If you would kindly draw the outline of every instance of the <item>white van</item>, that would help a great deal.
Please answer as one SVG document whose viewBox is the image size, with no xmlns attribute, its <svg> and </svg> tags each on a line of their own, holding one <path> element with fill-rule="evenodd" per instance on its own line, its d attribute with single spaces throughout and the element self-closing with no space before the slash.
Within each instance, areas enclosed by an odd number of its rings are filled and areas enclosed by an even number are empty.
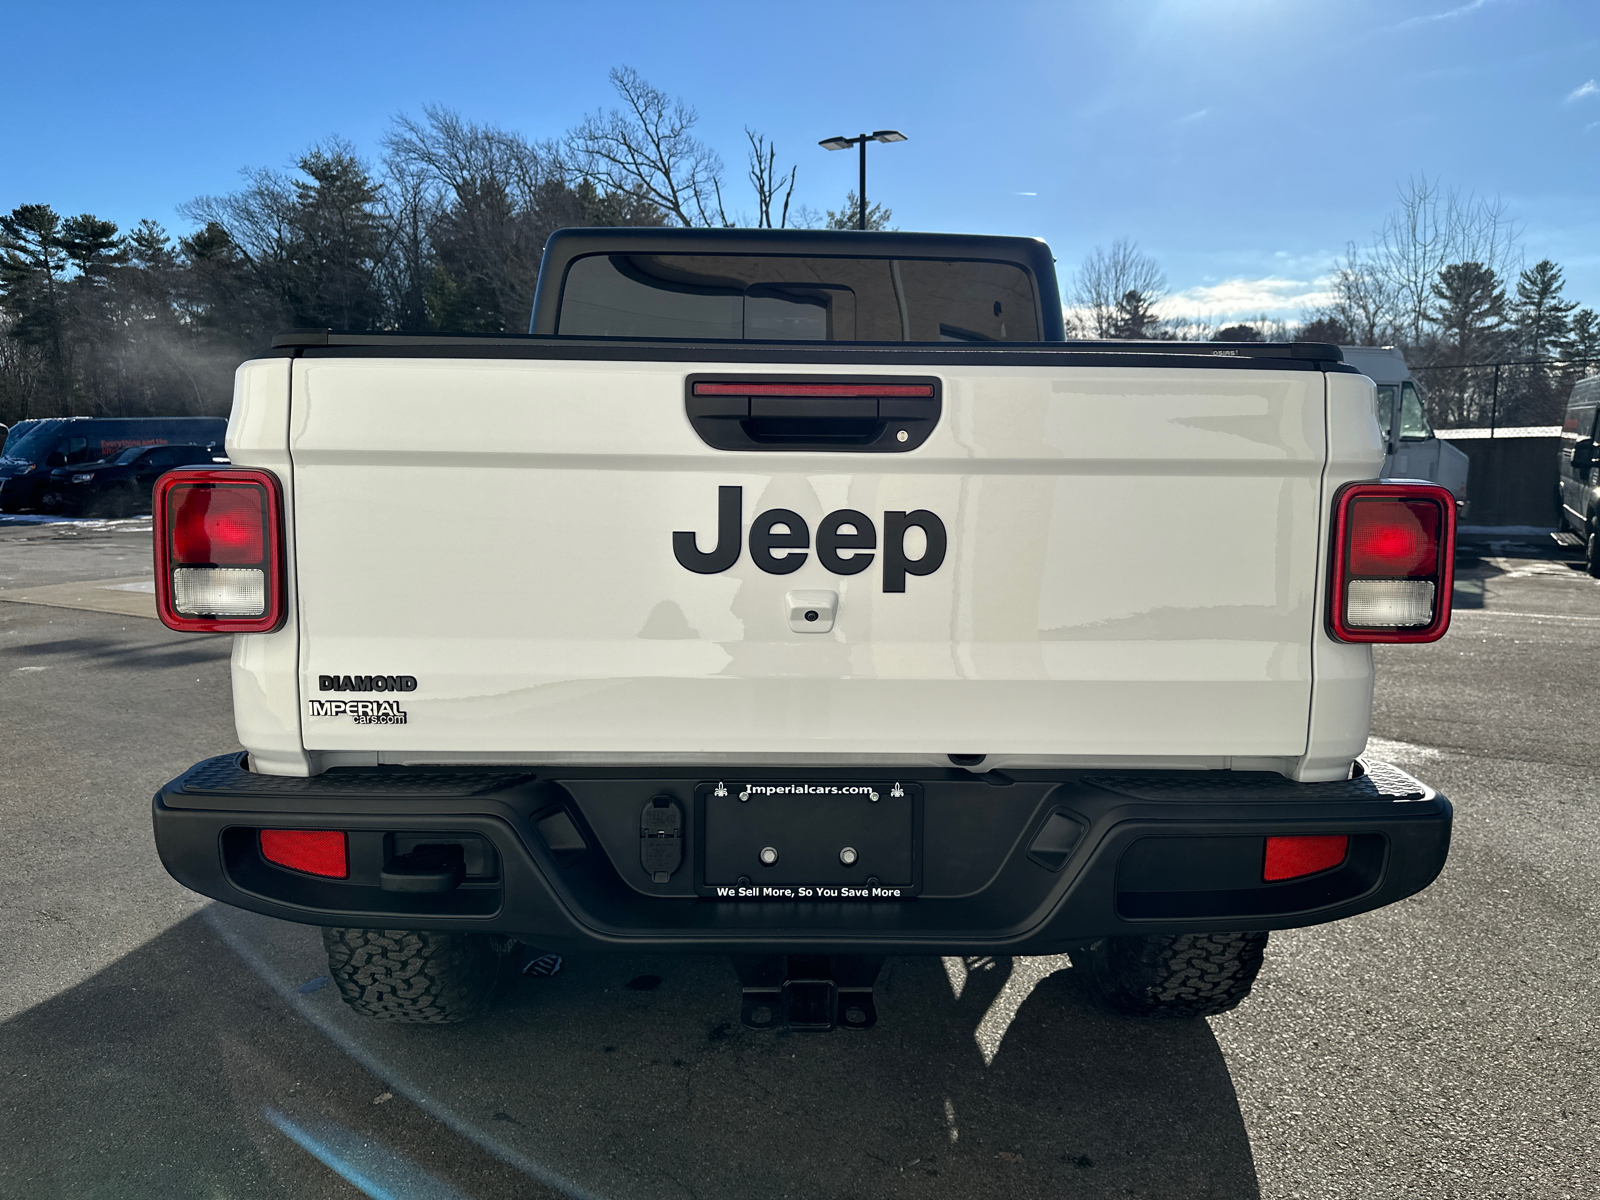
<svg viewBox="0 0 1600 1200">
<path fill-rule="evenodd" d="M 1428 422 L 1421 400 L 1401 351 L 1393 347 L 1340 346 L 1344 360 L 1376 383 L 1378 417 L 1385 441 L 1385 458 L 1381 477 L 1429 480 L 1448 488 L 1463 511 L 1466 505 L 1469 460 L 1461 450 L 1437 437 Z"/>
</svg>

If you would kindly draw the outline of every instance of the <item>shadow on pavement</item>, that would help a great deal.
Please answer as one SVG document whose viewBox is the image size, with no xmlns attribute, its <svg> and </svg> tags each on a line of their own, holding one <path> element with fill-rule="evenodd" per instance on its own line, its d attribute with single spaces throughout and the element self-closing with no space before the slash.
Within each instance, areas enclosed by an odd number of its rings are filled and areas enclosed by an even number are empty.
<svg viewBox="0 0 1600 1200">
<path fill-rule="evenodd" d="M 336 1161 L 364 1180 L 411 1178 L 410 1190 L 386 1189 L 399 1200 L 410 1197 L 555 1195 L 459 1140 L 401 1097 L 373 1104 L 385 1091 L 382 1083 L 339 1053 L 261 983 L 197 914 L 82 983 L 0 1024 L 0 1194 L 22 1200 L 38 1197 L 129 1198 L 357 1197 L 373 1193 L 353 1186 L 283 1132 L 284 1118 L 322 1138 Z M 352 1164 L 337 1134 L 354 1135 L 365 1156 Z"/>
<path fill-rule="evenodd" d="M 389 1169 L 387 1195 L 535 1196 L 555 1194 L 433 1118 L 477 1123 L 489 1139 L 576 1182 L 576 1191 L 607 1197 L 1115 1196 L 1258 1197 L 1249 1143 L 1222 1055 L 1205 1022 L 1137 1023 L 1102 1014 L 1083 997 L 1070 969 L 1045 977 L 1018 1007 L 989 1066 L 973 1036 L 1010 976 L 1011 961 L 975 959 L 958 1001 L 938 959 L 892 959 L 880 987 L 880 1023 L 874 1031 L 811 1035 L 749 1031 L 737 1024 L 736 981 L 727 960 L 708 957 L 583 956 L 552 978 L 515 978 L 494 1015 L 471 1027 L 396 1026 L 355 1018 L 317 978 L 316 931 L 253 918 L 300 978 L 258 976 L 196 915 L 79 985 L 0 1024 L 0 1140 L 8 1147 L 8 1196 L 361 1196 Z M 339 1166 L 352 1145 L 374 1160 L 359 1169 Z M 359 1046 L 371 1072 L 338 1048 L 343 1039 Z"/>
<path fill-rule="evenodd" d="M 1069 969 L 1043 978 L 1017 1009 L 989 1066 L 974 1035 L 1001 994 L 1012 969 L 1011 959 L 975 960 L 957 1001 L 939 958 L 892 958 L 879 985 L 879 1024 L 872 1030 L 817 1035 L 748 1031 L 737 1022 L 737 982 L 726 960 L 707 957 L 612 958 L 587 955 L 551 979 L 526 980 L 480 1031 L 385 1028 L 375 1032 L 396 1053 L 419 1057 L 448 1040 L 448 1060 L 496 1096 L 499 1118 L 520 1123 L 547 1161 L 562 1147 L 585 1147 L 590 1161 L 632 1165 L 618 1175 L 584 1173 L 575 1158 L 554 1164 L 606 1194 L 714 1197 L 791 1196 L 1118 1196 L 1253 1197 L 1259 1195 L 1249 1144 L 1222 1054 L 1205 1022 L 1134 1022 L 1104 1014 L 1089 1002 Z M 641 1187 L 618 1186 L 648 1163 L 662 1175 Z M 641 978 L 662 980 L 647 991 L 628 986 Z"/>
<path fill-rule="evenodd" d="M 231 639 L 222 639 L 206 634 L 193 635 L 173 634 L 161 628 L 155 638 L 142 641 L 111 636 L 67 638 L 9 645 L 4 649 L 7 654 L 18 658 L 57 659 L 91 663 L 96 668 L 112 670 L 146 670 L 226 661 L 231 653 Z"/>
</svg>

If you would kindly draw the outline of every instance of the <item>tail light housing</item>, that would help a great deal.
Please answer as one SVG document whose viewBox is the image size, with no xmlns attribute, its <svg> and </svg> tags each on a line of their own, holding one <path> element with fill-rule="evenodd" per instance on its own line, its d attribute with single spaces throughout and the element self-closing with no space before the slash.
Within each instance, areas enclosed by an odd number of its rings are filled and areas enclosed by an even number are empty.
<svg viewBox="0 0 1600 1200">
<path fill-rule="evenodd" d="M 1347 483 L 1334 497 L 1328 622 L 1331 635 L 1339 641 L 1357 643 L 1424 643 L 1438 640 L 1447 631 L 1450 621 L 1456 510 L 1453 495 L 1441 486 L 1423 483 Z"/>
<path fill-rule="evenodd" d="M 273 474 L 253 469 L 186 469 L 169 472 L 158 480 L 153 494 L 155 577 L 158 616 L 170 629 L 197 632 L 267 632 L 280 627 L 284 616 L 280 485 Z"/>
</svg>

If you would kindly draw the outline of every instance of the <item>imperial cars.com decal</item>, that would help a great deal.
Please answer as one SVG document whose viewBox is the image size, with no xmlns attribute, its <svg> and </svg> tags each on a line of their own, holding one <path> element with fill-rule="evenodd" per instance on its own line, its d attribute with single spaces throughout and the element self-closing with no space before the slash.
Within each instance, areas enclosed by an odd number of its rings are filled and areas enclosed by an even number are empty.
<svg viewBox="0 0 1600 1200">
<path fill-rule="evenodd" d="M 407 724 L 407 715 L 399 706 L 398 701 L 388 700 L 310 700 L 308 704 L 310 717 L 328 717 L 351 716 L 355 724 L 398 725 Z"/>
</svg>

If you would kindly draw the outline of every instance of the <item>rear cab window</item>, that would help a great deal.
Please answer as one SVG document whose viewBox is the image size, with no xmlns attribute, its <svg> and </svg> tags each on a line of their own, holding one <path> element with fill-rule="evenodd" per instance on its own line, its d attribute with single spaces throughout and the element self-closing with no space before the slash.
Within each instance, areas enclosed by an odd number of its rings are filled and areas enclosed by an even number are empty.
<svg viewBox="0 0 1600 1200">
<path fill-rule="evenodd" d="M 829 342 L 1036 342 L 1042 340 L 1038 299 L 1030 273 L 1014 263 L 970 259 L 810 255 L 597 253 L 575 258 L 566 268 L 555 332 L 563 336 Z"/>
</svg>

